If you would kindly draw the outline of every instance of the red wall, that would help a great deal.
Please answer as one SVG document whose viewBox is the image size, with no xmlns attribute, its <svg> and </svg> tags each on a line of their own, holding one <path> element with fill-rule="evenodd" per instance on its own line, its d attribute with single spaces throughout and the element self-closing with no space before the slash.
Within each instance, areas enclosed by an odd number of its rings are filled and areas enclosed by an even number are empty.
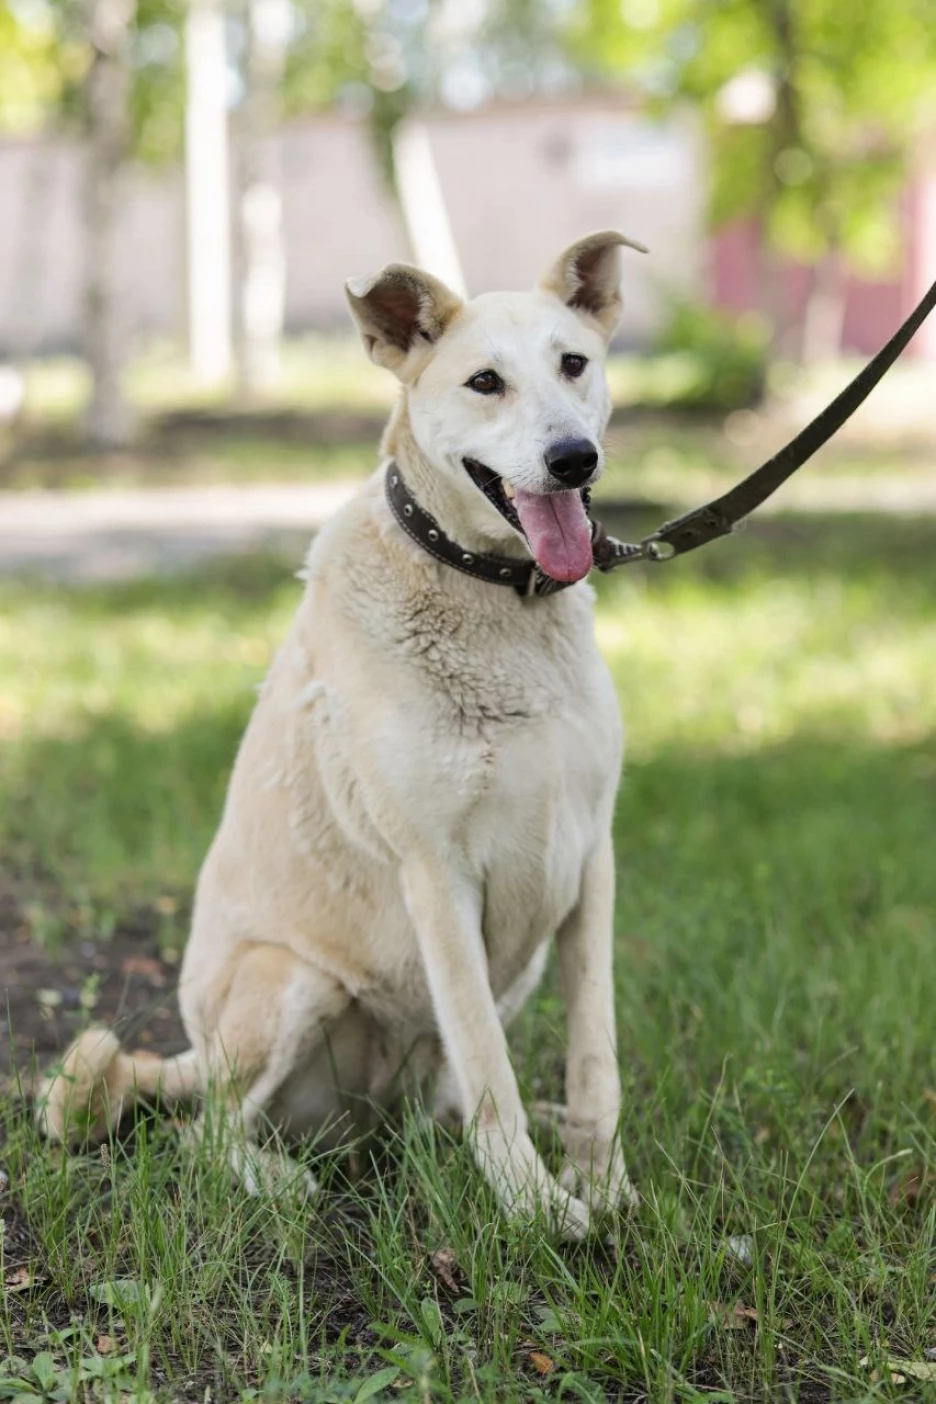
<svg viewBox="0 0 936 1404">
<path fill-rule="evenodd" d="M 932 263 L 936 256 L 936 227 L 929 229 L 930 222 L 936 224 L 936 175 L 913 184 L 902 203 L 901 216 L 904 244 L 900 267 L 890 278 L 849 279 L 843 339 L 844 350 L 864 354 L 874 352 L 887 340 L 936 276 Z M 760 307 L 758 263 L 759 235 L 755 220 L 728 225 L 713 236 L 709 268 L 711 297 L 716 305 L 734 314 Z M 781 269 L 781 303 L 787 328 L 800 326 L 813 279 L 813 269 L 789 260 Z M 921 335 L 908 347 L 908 355 L 936 354 L 936 343 Z"/>
</svg>

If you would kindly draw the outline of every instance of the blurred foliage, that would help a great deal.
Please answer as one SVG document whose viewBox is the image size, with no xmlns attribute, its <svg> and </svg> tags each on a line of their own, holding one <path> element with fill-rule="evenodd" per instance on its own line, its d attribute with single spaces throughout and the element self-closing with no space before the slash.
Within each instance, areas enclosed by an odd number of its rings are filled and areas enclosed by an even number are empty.
<svg viewBox="0 0 936 1404">
<path fill-rule="evenodd" d="M 492 0 L 478 8 L 448 4 L 438 0 L 293 0 L 294 34 L 288 50 L 284 96 L 287 111 L 298 112 L 333 106 L 347 114 L 369 119 L 384 170 L 390 175 L 392 130 L 415 107 L 436 101 L 457 110 L 472 108 L 491 96 L 518 98 L 571 85 L 576 78 L 565 49 L 555 0 Z"/>
<path fill-rule="evenodd" d="M 391 140 L 393 130 L 417 98 L 419 74 L 413 71 L 412 47 L 425 54 L 423 29 L 425 18 L 423 5 L 411 6 L 395 24 L 393 13 L 385 16 L 385 6 L 350 5 L 347 0 L 293 0 L 294 34 L 287 51 L 284 81 L 284 106 L 291 113 L 336 107 L 346 115 L 369 119 L 382 169 L 389 180 L 392 171 Z"/>
<path fill-rule="evenodd" d="M 656 363 L 656 403 L 662 407 L 695 409 L 722 412 L 751 406 L 762 398 L 766 380 L 768 336 L 765 321 L 755 314 L 732 318 L 710 308 L 683 301 L 674 304 L 668 323 L 656 346 L 659 357 Z"/>
<path fill-rule="evenodd" d="M 65 130 L 80 130 L 84 119 L 84 84 L 93 56 L 83 0 L 0 0 L 0 129 L 24 130 L 54 123 Z M 145 160 L 162 160 L 180 153 L 184 114 L 184 72 L 182 30 L 186 0 L 137 0 L 128 57 L 133 73 L 131 96 L 135 155 Z"/>
<path fill-rule="evenodd" d="M 476 13 L 436 0 L 288 0 L 288 36 L 282 94 L 285 111 L 293 114 L 330 108 L 369 121 L 385 173 L 390 174 L 392 130 L 413 107 L 436 99 L 455 107 L 471 107 L 492 94 L 518 98 L 537 90 L 567 86 L 575 78 L 563 49 L 555 4 L 532 0 L 493 0 Z M 52 119 L 67 127 L 81 126 L 83 84 L 92 56 L 86 21 L 86 0 L 0 0 L 0 128 L 34 128 Z M 182 144 L 185 83 L 183 40 L 185 0 L 137 0 L 128 58 L 133 70 L 132 101 L 136 155 L 155 161 L 179 154 Z M 247 0 L 227 0 L 232 105 L 237 108 L 242 84 Z"/>
<path fill-rule="evenodd" d="M 40 124 L 47 112 L 58 105 L 72 72 L 82 70 L 81 55 L 64 42 L 58 14 L 51 6 L 26 7 L 13 0 L 0 0 L 0 128 L 14 131 L 32 128 Z"/>
<path fill-rule="evenodd" d="M 714 148 L 712 214 L 717 223 L 735 216 L 757 216 L 773 249 L 808 261 L 841 249 L 857 268 L 881 270 L 897 257 L 895 208 L 919 125 L 936 110 L 936 0 L 905 0 L 893 5 L 842 6 L 838 0 L 584 0 L 569 13 L 570 50 L 587 69 L 625 79 L 659 110 L 688 99 L 701 112 Z"/>
</svg>

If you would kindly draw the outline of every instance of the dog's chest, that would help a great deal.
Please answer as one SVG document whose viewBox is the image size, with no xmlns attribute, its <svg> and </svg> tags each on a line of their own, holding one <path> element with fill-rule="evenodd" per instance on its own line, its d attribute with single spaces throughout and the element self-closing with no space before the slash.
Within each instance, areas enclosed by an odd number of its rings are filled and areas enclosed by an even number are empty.
<svg viewBox="0 0 936 1404">
<path fill-rule="evenodd" d="M 482 887 L 483 921 L 492 984 L 499 995 L 518 977 L 539 944 L 554 932 L 577 901 L 584 863 L 608 825 L 621 763 L 621 726 L 614 688 L 592 639 L 590 609 L 568 610 L 568 627 L 552 633 L 541 627 L 509 637 L 481 633 L 470 650 L 459 649 L 457 639 L 435 640 L 430 653 L 422 652 L 398 750 L 402 786 L 428 820 L 426 833 L 454 851 Z"/>
</svg>

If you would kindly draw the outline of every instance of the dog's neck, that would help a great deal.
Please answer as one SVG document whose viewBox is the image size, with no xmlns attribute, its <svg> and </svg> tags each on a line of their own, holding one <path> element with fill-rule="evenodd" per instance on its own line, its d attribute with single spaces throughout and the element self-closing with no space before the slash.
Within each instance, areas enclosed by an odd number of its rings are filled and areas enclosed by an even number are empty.
<svg viewBox="0 0 936 1404">
<path fill-rule="evenodd" d="M 523 559 L 531 555 L 526 545 L 488 502 L 469 477 L 466 470 L 462 470 L 463 479 L 453 479 L 450 473 L 432 463 L 416 442 L 410 420 L 405 387 L 401 392 L 381 441 L 381 453 L 395 461 L 407 487 L 421 507 L 431 515 L 449 538 L 472 551 L 493 553 Z"/>
</svg>

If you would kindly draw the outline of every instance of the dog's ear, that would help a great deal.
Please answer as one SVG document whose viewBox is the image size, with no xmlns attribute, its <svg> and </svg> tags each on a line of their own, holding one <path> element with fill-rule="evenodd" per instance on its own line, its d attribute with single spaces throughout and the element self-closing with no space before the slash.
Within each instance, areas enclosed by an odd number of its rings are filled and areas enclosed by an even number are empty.
<svg viewBox="0 0 936 1404">
<path fill-rule="evenodd" d="M 574 311 L 597 322 L 606 339 L 610 339 L 619 319 L 621 310 L 620 281 L 620 248 L 624 246 L 646 253 L 646 247 L 615 231 L 599 231 L 578 241 L 565 250 L 540 281 L 539 288 L 557 296 Z"/>
<path fill-rule="evenodd" d="M 417 268 L 403 264 L 389 264 L 372 279 L 351 279 L 345 284 L 346 294 L 366 351 L 372 360 L 392 371 L 402 379 L 407 379 L 419 360 L 418 351 L 426 349 L 439 338 L 453 317 L 463 305 L 461 299 L 439 280 Z"/>
</svg>

